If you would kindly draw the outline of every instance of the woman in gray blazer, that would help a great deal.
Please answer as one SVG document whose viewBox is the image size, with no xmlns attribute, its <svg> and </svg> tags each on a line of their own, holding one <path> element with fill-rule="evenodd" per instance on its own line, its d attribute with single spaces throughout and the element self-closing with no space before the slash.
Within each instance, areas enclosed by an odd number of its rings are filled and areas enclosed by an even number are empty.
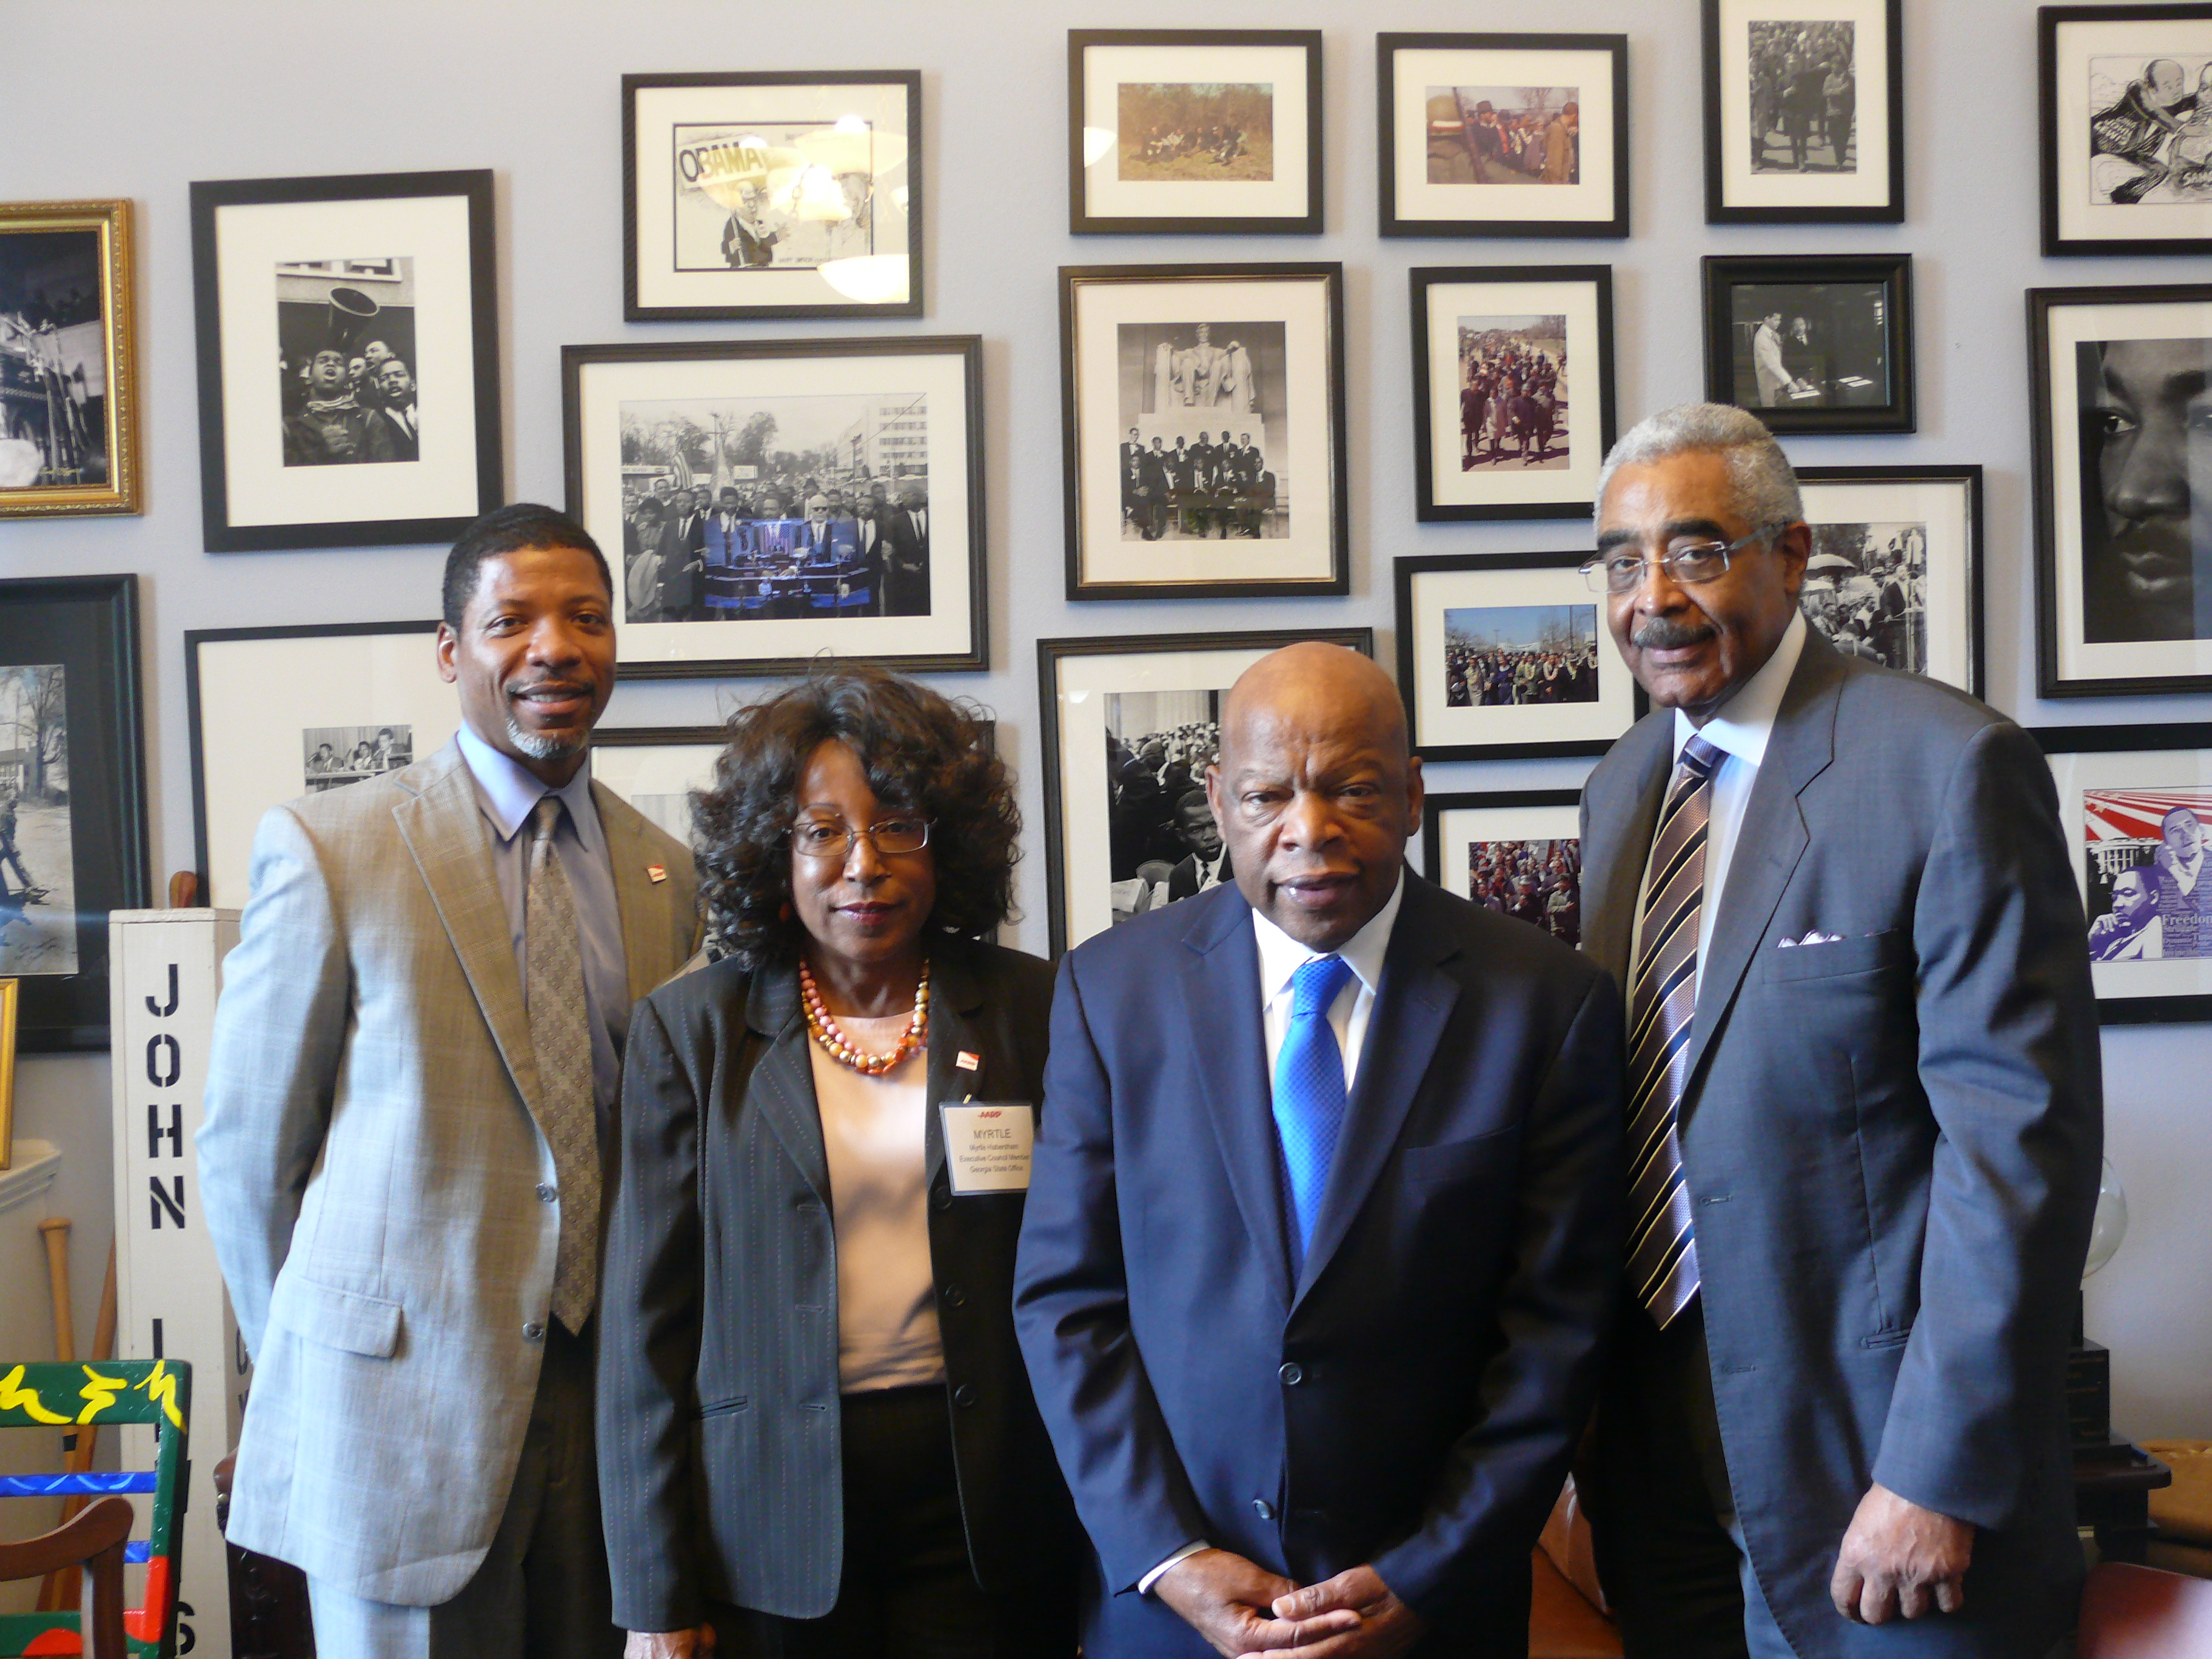
<svg viewBox="0 0 2212 1659">
<path fill-rule="evenodd" d="M 715 963 L 672 980 L 638 1005 L 626 1054 L 621 1143 L 601 1298 L 600 1469 L 616 1609 L 632 1659 L 690 1659 L 712 1626 L 719 1659 L 756 1654 L 875 1659 L 910 1653 L 1012 1659 L 1073 1654 L 1076 1525 L 1014 1342 L 1010 1288 L 1047 1042 L 1054 973 L 1043 961 L 982 942 L 1008 915 L 1018 817 L 1010 778 L 981 722 L 925 686 L 877 670 L 840 667 L 737 714 L 712 787 L 696 799 L 701 874 Z"/>
</svg>

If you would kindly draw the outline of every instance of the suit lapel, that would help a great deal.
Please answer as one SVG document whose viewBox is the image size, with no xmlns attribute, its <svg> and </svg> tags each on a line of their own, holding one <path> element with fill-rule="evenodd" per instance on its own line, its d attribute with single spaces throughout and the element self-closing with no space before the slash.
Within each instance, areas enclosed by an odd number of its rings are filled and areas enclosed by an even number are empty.
<svg viewBox="0 0 2212 1659">
<path fill-rule="evenodd" d="M 668 962 L 668 882 L 653 883 L 646 870 L 651 860 L 641 817 L 609 788 L 594 780 L 592 793 L 610 857 L 623 945 L 628 994 L 632 1005 L 653 990 L 661 977 L 678 964 Z"/>
<path fill-rule="evenodd" d="M 941 951 L 932 957 L 930 1018 L 927 1050 L 926 1123 L 926 1183 L 933 1188 L 944 1163 L 945 1152 L 939 1103 L 970 1097 L 988 1100 L 996 1058 L 981 1038 L 973 1018 L 983 1002 L 980 982 L 955 951 Z M 963 1070 L 957 1062 L 963 1052 L 976 1054 L 979 1063 L 974 1070 Z"/>
<path fill-rule="evenodd" d="M 812 1080 L 811 1042 L 800 1006 L 795 968 L 763 969 L 753 975 L 746 1012 L 747 1025 L 767 1040 L 768 1047 L 750 1073 L 746 1093 L 769 1122 L 815 1195 L 826 1206 L 831 1201 L 825 1146 Z"/>
</svg>

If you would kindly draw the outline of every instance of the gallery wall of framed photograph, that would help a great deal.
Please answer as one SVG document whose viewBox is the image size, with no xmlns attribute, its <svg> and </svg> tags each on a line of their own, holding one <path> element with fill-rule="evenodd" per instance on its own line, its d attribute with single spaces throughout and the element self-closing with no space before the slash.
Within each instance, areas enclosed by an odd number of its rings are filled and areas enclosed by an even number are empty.
<svg viewBox="0 0 2212 1659">
<path fill-rule="evenodd" d="M 1701 0 L 1705 91 L 1706 217 L 1711 223 L 1900 222 L 1905 216 L 1902 0 Z"/>
<path fill-rule="evenodd" d="M 196 182 L 190 188 L 198 350 L 204 545 L 209 552 L 450 543 L 471 520 L 504 501 L 492 172 L 486 170 Z"/>
<path fill-rule="evenodd" d="M 139 393 L 136 366 L 135 258 L 131 201 L 0 203 L 0 518 L 135 514 L 141 510 Z"/>
<path fill-rule="evenodd" d="M 1978 465 L 1799 467 L 1796 472 L 1814 542 L 1800 603 L 1814 628 L 1849 653 L 1939 680 L 1977 696 L 1984 694 L 1984 644 L 1982 468 Z"/>
<path fill-rule="evenodd" d="M 1422 835 L 1424 866 L 1430 879 L 1461 897 L 1540 927 L 1571 946 L 1578 946 L 1581 936 L 1581 858 L 1578 789 L 1430 794 L 1425 801 Z"/>
<path fill-rule="evenodd" d="M 2043 5 L 2038 12 L 2042 252 L 2048 256 L 2212 253 L 2212 131 L 2204 106 L 2205 70 L 2212 65 L 2212 5 L 2199 3 Z"/>
<path fill-rule="evenodd" d="M 1705 306 L 1706 398 L 1749 409 L 1778 435 L 1819 433 L 1907 433 L 1917 429 L 1910 254 L 1850 256 L 1707 256 L 1702 260 Z"/>
</svg>

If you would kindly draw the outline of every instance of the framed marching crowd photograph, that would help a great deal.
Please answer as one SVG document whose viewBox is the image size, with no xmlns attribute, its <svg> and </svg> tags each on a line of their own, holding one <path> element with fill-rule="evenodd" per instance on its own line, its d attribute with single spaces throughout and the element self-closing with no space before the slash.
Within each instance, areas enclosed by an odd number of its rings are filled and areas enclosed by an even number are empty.
<svg viewBox="0 0 2212 1659">
<path fill-rule="evenodd" d="M 923 268 L 921 73 L 821 70 L 626 75 L 623 77 L 625 321 L 921 316 Z"/>
<path fill-rule="evenodd" d="M 1644 713 L 1646 700 L 1616 653 L 1604 642 L 1603 593 L 1579 569 L 1593 555 L 1570 553 L 1459 554 L 1401 558 L 1394 561 L 1399 679 L 1415 752 L 1429 762 L 1601 754 Z"/>
<path fill-rule="evenodd" d="M 567 507 L 621 564 L 617 642 L 625 678 L 797 674 L 823 653 L 908 672 L 980 669 L 988 665 L 980 337 L 957 336 L 568 346 L 562 350 Z"/>
<path fill-rule="evenodd" d="M 132 514 L 141 511 L 138 394 L 135 365 L 135 277 L 131 203 L 113 201 L 0 204 L 0 518 Z"/>
<path fill-rule="evenodd" d="M 2132 723 L 2039 728 L 2031 732 L 2045 750 L 2057 789 L 2062 828 L 2072 848 L 2089 927 L 2087 941 L 2100 1020 L 2106 1024 L 2212 1020 L 2212 879 L 2207 879 L 2208 837 L 2212 836 L 2212 724 L 2163 725 Z"/>
<path fill-rule="evenodd" d="M 1796 472 L 1814 542 L 1800 603 L 1810 623 L 1840 650 L 1899 670 L 1922 674 L 1978 696 L 1983 690 L 1982 470 L 1978 465 L 1799 468 Z"/>
<path fill-rule="evenodd" d="M 1707 220 L 1711 223 L 1900 222 L 1904 217 L 1902 0 L 1702 0 Z"/>
<path fill-rule="evenodd" d="M 1411 273 L 1417 518 L 1423 522 L 1587 516 L 1601 461 L 1615 436 L 1611 268 L 1595 265 L 1414 269 Z"/>
<path fill-rule="evenodd" d="M 1422 841 L 1428 878 L 1461 897 L 1543 929 L 1572 947 L 1581 943 L 1579 790 L 1431 794 L 1425 802 Z"/>
<path fill-rule="evenodd" d="M 1060 283 L 1067 597 L 1073 599 L 1346 595 L 1348 590 L 1342 265 L 1319 264 L 1062 267 Z"/>
<path fill-rule="evenodd" d="M 192 183 L 190 191 L 198 361 L 204 542 L 209 552 L 451 542 L 471 520 L 503 501 L 492 173 L 487 170 Z"/>
<path fill-rule="evenodd" d="M 2045 255 L 2192 254 L 2212 252 L 2212 3 L 2047 5 L 2039 9 L 2042 247 Z"/>
<path fill-rule="evenodd" d="M 1070 231 L 1073 234 L 1319 234 L 1322 228 L 1322 32 L 1316 30 L 1070 30 L 1068 41 Z"/>
<path fill-rule="evenodd" d="M 1388 237 L 1546 237 L 1626 238 L 1629 234 L 1627 36 L 1597 34 L 1383 33 L 1377 37 L 1381 235 Z"/>
<path fill-rule="evenodd" d="M 18 1041 L 27 1053 L 106 1048 L 109 1041 L 108 913 L 149 903 L 148 837 L 139 675 L 137 577 L 123 575 L 0 580 L 0 978 L 21 981 Z"/>
<path fill-rule="evenodd" d="M 1204 771 L 1218 752 L 1222 702 L 1238 676 L 1270 651 L 1304 641 L 1322 641 L 1373 655 L 1372 630 L 1361 628 L 1040 640 L 1038 646 L 1050 950 L 1055 957 L 1098 932 L 1233 879 L 1233 870 L 1204 794 Z"/>
<path fill-rule="evenodd" d="M 2192 451 L 2212 370 L 2212 285 L 2030 289 L 2032 432 L 2036 490 L 2038 694 L 2047 696 L 2212 690 L 2212 519 L 2194 507 Z"/>
<path fill-rule="evenodd" d="M 1776 434 L 1900 433 L 1916 430 L 1910 254 L 1851 256 L 1707 256 L 1702 260 L 1705 305 L 1706 398 L 1751 410 Z"/>
</svg>

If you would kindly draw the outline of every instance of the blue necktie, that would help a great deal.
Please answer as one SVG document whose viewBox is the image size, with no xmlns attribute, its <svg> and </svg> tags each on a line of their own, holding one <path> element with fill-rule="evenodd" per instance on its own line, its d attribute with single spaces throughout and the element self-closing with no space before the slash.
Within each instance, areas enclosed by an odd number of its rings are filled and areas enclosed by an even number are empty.
<svg viewBox="0 0 2212 1659">
<path fill-rule="evenodd" d="M 1344 1118 L 1347 1094 L 1342 1052 L 1327 1015 L 1352 970 L 1340 956 L 1316 957 L 1297 969 L 1292 978 L 1292 1008 L 1288 1029 L 1277 1059 L 1273 1101 L 1293 1212 L 1293 1271 L 1302 1272 Z"/>
</svg>

